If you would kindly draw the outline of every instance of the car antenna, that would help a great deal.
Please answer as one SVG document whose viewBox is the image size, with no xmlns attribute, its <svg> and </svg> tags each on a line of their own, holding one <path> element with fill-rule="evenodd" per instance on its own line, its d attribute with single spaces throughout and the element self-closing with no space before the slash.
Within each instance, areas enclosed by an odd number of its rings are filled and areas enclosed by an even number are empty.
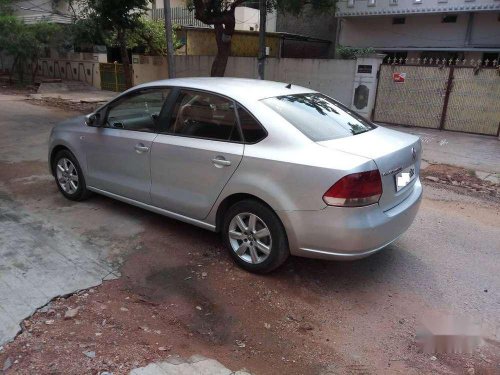
<svg viewBox="0 0 500 375">
<path fill-rule="evenodd" d="M 286 88 L 288 89 L 291 89 L 292 85 L 290 82 L 287 86 L 286 84 Z"/>
</svg>

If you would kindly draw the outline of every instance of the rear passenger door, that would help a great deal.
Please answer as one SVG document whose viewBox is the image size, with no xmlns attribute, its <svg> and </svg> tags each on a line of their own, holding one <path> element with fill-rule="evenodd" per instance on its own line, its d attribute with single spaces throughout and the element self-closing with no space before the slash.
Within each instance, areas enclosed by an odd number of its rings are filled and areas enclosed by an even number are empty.
<svg viewBox="0 0 500 375">
<path fill-rule="evenodd" d="M 165 123 L 153 145 L 151 157 L 151 174 L 152 180 L 151 195 L 153 205 L 195 219 L 204 219 L 207 215 L 224 187 L 241 162 L 244 147 L 236 117 L 235 103 L 230 99 L 210 93 L 195 90 L 181 89 L 172 110 L 170 119 Z"/>
</svg>

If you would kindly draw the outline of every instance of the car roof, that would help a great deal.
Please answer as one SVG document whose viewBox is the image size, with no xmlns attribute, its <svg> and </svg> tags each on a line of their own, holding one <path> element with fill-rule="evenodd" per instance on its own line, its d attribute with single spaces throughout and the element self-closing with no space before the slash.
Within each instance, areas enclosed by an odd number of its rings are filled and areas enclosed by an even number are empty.
<svg viewBox="0 0 500 375">
<path fill-rule="evenodd" d="M 181 78 L 169 79 L 151 82 L 137 86 L 133 89 L 142 88 L 164 86 L 174 86 L 204 90 L 227 96 L 241 102 L 255 101 L 266 98 L 285 95 L 314 92 L 316 91 L 292 84 L 290 88 L 287 88 L 288 83 L 263 80 L 239 78 L 217 77 L 191 77 L 189 78 Z"/>
</svg>

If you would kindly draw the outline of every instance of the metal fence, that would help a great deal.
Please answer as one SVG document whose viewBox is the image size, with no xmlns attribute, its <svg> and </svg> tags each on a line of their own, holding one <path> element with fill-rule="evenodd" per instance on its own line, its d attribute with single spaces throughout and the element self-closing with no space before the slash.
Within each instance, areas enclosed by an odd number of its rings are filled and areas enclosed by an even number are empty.
<svg viewBox="0 0 500 375">
<path fill-rule="evenodd" d="M 171 8 L 172 18 L 172 24 L 176 25 L 202 27 L 208 28 L 210 26 L 196 19 L 194 11 L 190 11 L 189 9 L 180 7 Z M 164 8 L 159 8 L 157 9 L 153 9 L 151 14 L 153 19 L 156 20 L 164 19 Z"/>
<path fill-rule="evenodd" d="M 428 66 L 456 66 L 479 67 L 489 67 L 498 68 L 500 64 L 500 60 L 478 59 L 463 59 L 455 58 L 457 59 L 449 58 L 451 59 L 441 58 L 392 58 L 390 57 L 386 59 L 385 58 L 384 63 L 388 65 L 405 65 Z"/>
<path fill-rule="evenodd" d="M 500 68 L 497 61 L 458 61 L 442 60 L 436 64 L 436 61 L 419 61 L 418 65 L 400 64 L 397 60 L 391 64 L 383 64 L 380 69 L 377 93 L 373 119 L 379 122 L 457 131 L 498 136 L 500 132 Z"/>
</svg>

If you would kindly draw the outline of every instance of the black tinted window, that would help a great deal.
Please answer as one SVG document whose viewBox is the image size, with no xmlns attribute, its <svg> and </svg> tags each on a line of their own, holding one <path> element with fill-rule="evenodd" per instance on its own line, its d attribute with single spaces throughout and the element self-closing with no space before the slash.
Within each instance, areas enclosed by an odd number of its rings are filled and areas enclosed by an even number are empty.
<svg viewBox="0 0 500 375">
<path fill-rule="evenodd" d="M 167 133 L 226 141 L 240 141 L 239 133 L 236 124 L 236 118 L 234 106 L 234 102 L 225 98 L 215 95 L 202 92 L 187 90 L 181 90 L 180 95 L 175 106 Z"/>
<path fill-rule="evenodd" d="M 313 141 L 322 141 L 346 137 L 356 135 L 374 129 L 374 125 L 357 114 L 322 94 L 311 93 L 307 94 L 289 95 L 264 99 L 263 102 L 279 114 Z"/>
<path fill-rule="evenodd" d="M 170 89 L 166 88 L 164 89 L 149 89 L 134 93 L 119 100 L 111 104 L 108 112 L 106 124 L 107 127 L 138 131 L 155 131 L 155 123 L 170 92 Z"/>
<path fill-rule="evenodd" d="M 241 127 L 243 135 L 245 142 L 250 143 L 255 143 L 259 141 L 264 138 L 267 134 L 266 132 L 253 116 L 249 112 L 242 108 L 238 106 L 238 114 Z"/>
</svg>

